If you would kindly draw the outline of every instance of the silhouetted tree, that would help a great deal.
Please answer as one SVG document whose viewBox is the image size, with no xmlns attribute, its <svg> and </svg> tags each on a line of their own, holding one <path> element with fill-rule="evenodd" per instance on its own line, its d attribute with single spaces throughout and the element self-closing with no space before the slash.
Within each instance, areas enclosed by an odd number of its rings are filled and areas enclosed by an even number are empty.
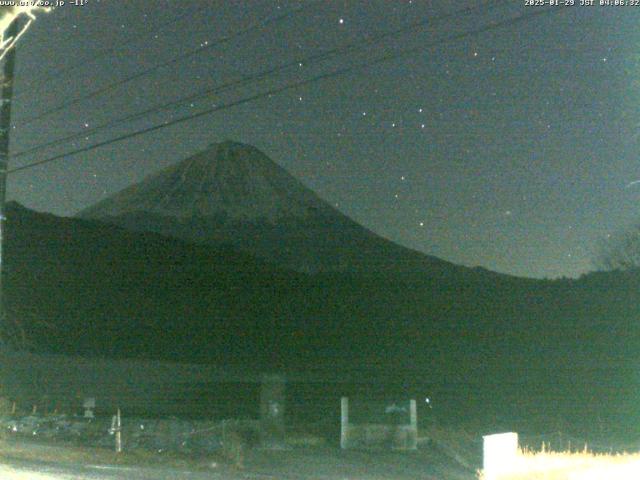
<svg viewBox="0 0 640 480">
<path fill-rule="evenodd" d="M 606 241 L 602 242 L 595 260 L 596 268 L 604 270 L 628 270 L 640 268 L 640 224 L 637 224 L 624 233 L 610 238 Z"/>
</svg>

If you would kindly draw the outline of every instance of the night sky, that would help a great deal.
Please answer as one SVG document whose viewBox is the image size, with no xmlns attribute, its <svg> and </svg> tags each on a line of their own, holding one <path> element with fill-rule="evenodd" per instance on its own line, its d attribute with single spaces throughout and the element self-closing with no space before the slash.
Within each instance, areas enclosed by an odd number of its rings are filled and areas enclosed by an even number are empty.
<svg viewBox="0 0 640 480">
<path fill-rule="evenodd" d="M 216 142 L 230 139 L 254 145 L 347 215 L 379 234 L 401 244 L 456 263 L 531 277 L 577 276 L 590 270 L 599 243 L 639 220 L 640 184 L 629 184 L 640 179 L 639 145 L 640 97 L 640 7 L 578 6 L 560 9 L 463 38 L 451 37 L 546 8 L 525 6 L 525 0 L 496 2 L 397 0 L 357 1 L 88 0 L 85 6 L 65 6 L 39 17 L 18 46 L 12 148 L 13 154 L 172 100 L 352 43 L 361 48 L 293 67 L 253 82 L 81 138 L 72 142 L 10 160 L 13 168 L 206 109 L 384 56 L 390 60 L 243 104 L 167 128 L 10 175 L 8 196 L 31 208 L 68 216 L 129 185 Z M 89 99 L 80 100 L 62 110 L 57 107 L 179 56 L 186 57 Z M 366 44 L 366 39 L 418 23 L 422 26 Z"/>
</svg>

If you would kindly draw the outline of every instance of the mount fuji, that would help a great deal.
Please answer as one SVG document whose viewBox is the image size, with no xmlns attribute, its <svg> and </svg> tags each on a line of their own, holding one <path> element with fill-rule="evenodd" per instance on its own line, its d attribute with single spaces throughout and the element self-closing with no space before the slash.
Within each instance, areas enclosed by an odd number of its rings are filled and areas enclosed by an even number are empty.
<svg viewBox="0 0 640 480">
<path fill-rule="evenodd" d="M 446 276 L 469 273 L 473 271 L 401 246 L 379 236 L 354 221 L 334 208 L 255 147 L 228 141 L 211 145 L 205 150 L 163 170 L 80 212 L 79 217 L 117 225 L 128 230 L 157 233 L 199 244 L 229 244 L 241 251 L 254 255 L 279 266 L 302 272 L 366 272 L 385 271 L 427 273 L 434 276 Z"/>
</svg>

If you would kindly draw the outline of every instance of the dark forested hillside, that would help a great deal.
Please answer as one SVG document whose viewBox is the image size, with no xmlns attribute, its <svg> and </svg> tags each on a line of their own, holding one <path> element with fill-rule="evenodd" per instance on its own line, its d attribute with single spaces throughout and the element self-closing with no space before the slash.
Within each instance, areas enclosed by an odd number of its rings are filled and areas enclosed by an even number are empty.
<svg viewBox="0 0 640 480">
<path fill-rule="evenodd" d="M 6 298 L 12 335 L 25 338 L 33 350 L 94 356 L 137 357 L 243 365 L 256 371 L 273 368 L 311 372 L 323 369 L 343 376 L 363 374 L 408 381 L 417 379 L 458 399 L 463 392 L 476 392 L 476 404 L 489 398 L 498 406 L 543 408 L 541 397 L 553 402 L 600 409 L 602 402 L 634 409 L 633 398 L 638 382 L 640 299 L 637 274 L 615 272 L 589 275 L 579 280 L 543 281 L 488 275 L 445 278 L 393 272 L 364 275 L 353 273 L 303 274 L 282 270 L 228 247 L 197 246 L 154 234 L 133 233 L 103 224 L 36 213 L 13 204 L 8 211 L 6 254 Z"/>
</svg>

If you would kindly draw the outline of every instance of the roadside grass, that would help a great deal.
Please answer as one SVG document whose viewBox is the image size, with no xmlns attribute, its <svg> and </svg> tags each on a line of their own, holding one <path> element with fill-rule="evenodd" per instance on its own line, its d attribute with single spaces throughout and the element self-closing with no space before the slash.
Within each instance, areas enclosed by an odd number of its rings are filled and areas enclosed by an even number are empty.
<svg viewBox="0 0 640 480">
<path fill-rule="evenodd" d="M 585 450 L 581 452 L 551 452 L 543 450 L 538 452 L 526 450 L 521 450 L 510 472 L 491 477 L 485 476 L 480 470 L 478 474 L 479 480 L 630 480 L 640 480 L 640 453 L 599 454 Z"/>
</svg>

